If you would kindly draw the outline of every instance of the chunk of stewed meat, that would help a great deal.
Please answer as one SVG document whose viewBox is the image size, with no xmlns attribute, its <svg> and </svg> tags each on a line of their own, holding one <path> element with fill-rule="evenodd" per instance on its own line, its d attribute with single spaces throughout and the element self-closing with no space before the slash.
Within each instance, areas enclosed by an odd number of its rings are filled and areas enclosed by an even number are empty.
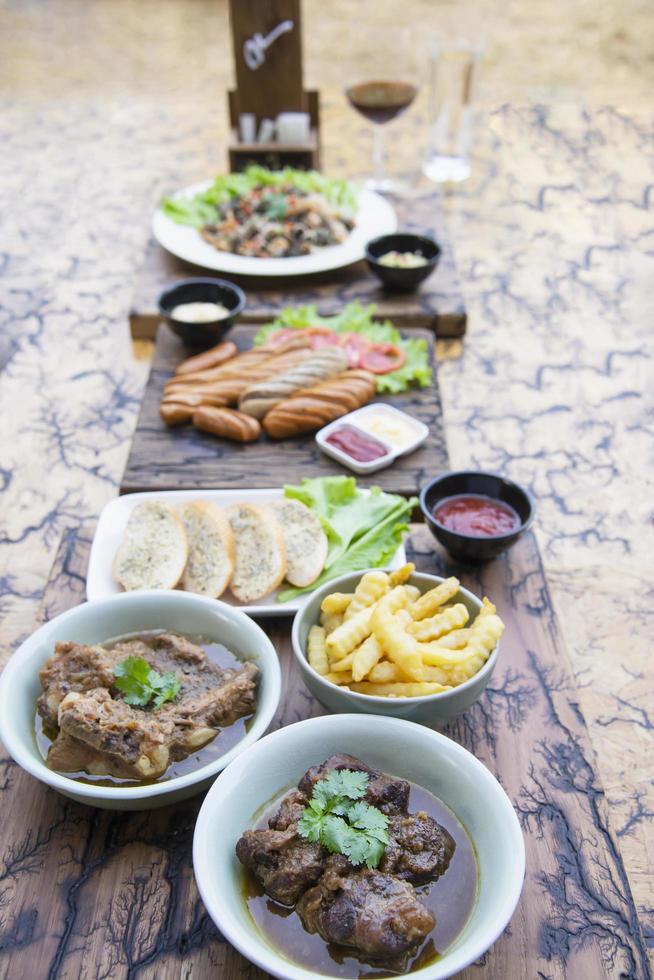
<svg viewBox="0 0 654 980">
<path fill-rule="evenodd" d="M 146 639 L 132 638 L 117 643 L 111 650 L 69 642 L 56 644 L 54 654 L 39 673 L 44 693 L 38 698 L 38 710 L 47 725 L 59 729 L 46 759 L 50 768 L 67 772 L 79 771 L 122 778 L 155 779 L 162 775 L 172 762 L 183 759 L 213 739 L 221 729 L 254 712 L 259 671 L 256 665 L 247 663 L 238 668 L 225 669 L 212 662 L 201 647 L 186 638 L 172 634 L 157 634 Z M 180 682 L 179 695 L 159 708 L 130 706 L 116 686 L 115 667 L 127 657 L 140 657 L 161 674 L 172 672 Z"/>
<path fill-rule="evenodd" d="M 447 830 L 425 812 L 420 811 L 412 814 L 390 817 L 388 827 L 389 841 L 379 866 L 381 871 L 417 883 L 421 883 L 437 878 L 447 870 L 455 849 L 455 842 Z"/>
<path fill-rule="evenodd" d="M 292 906 L 308 888 L 318 880 L 324 871 L 326 855 L 320 844 L 306 841 L 297 834 L 295 824 L 291 823 L 285 830 L 263 829 L 245 831 L 236 844 L 236 854 L 242 864 L 249 868 L 269 896 L 283 905 Z"/>
<path fill-rule="evenodd" d="M 46 724 L 52 727 L 57 727 L 59 706 L 68 693 L 75 692 L 87 692 L 97 688 L 108 688 L 113 684 L 114 678 L 113 668 L 123 658 L 99 646 L 80 644 L 68 641 L 56 642 L 54 655 L 48 659 L 38 675 L 44 692 L 37 699 L 37 709 Z"/>
<path fill-rule="evenodd" d="M 153 778 L 165 772 L 170 760 L 169 744 L 174 732 L 173 724 L 162 725 L 152 717 L 120 700 L 114 700 L 106 690 L 100 688 L 85 693 L 69 692 L 59 706 L 59 737 L 53 742 L 48 755 L 48 763 L 51 768 L 63 771 L 77 771 L 81 769 L 93 774 L 105 774 L 109 771 L 117 777 L 146 779 Z"/>
<path fill-rule="evenodd" d="M 364 801 L 375 806 L 388 815 L 406 813 L 411 785 L 405 780 L 393 777 L 373 769 L 355 757 L 344 753 L 339 753 L 328 758 L 324 763 L 310 768 L 300 780 L 298 787 L 307 797 L 311 796 L 315 783 L 326 777 L 330 770 L 341 770 L 346 769 L 366 772 L 369 776 L 369 782 Z"/>
<path fill-rule="evenodd" d="M 327 942 L 354 948 L 370 960 L 398 958 L 417 948 L 434 927 L 435 920 L 432 914 L 420 901 L 411 884 L 392 875 L 375 870 L 363 869 L 344 874 L 343 862 L 330 860 L 327 869 L 318 883 L 303 894 L 295 907 L 307 931 L 318 934 Z"/>
<path fill-rule="evenodd" d="M 284 797 L 278 809 L 274 815 L 269 818 L 268 824 L 270 828 L 277 830 L 285 830 L 292 823 L 296 823 L 301 817 L 304 809 L 307 805 L 308 801 L 307 797 L 299 790 L 293 790 Z"/>
</svg>

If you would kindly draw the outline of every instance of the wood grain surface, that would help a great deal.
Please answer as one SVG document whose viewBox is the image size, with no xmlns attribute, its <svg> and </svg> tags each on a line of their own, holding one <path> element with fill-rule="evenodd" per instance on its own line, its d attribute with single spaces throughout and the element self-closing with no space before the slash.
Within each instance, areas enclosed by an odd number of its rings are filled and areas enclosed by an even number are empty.
<svg viewBox="0 0 654 980">
<path fill-rule="evenodd" d="M 306 111 L 306 99 L 303 89 L 301 0 L 268 0 L 264 5 L 257 0 L 231 0 L 229 8 L 236 82 L 236 113 L 254 113 L 258 124 L 264 118 L 274 120 L 281 111 Z M 292 24 L 291 30 L 283 33 L 262 52 L 259 67 L 252 68 L 245 60 L 245 45 L 257 35 L 267 38 L 271 31 L 289 19 Z"/>
<path fill-rule="evenodd" d="M 415 293 L 395 293 L 384 290 L 363 261 L 342 269 L 315 275 L 282 280 L 228 275 L 229 279 L 240 283 L 247 293 L 247 305 L 240 321 L 254 323 L 268 322 L 285 306 L 316 303 L 324 315 L 339 312 L 344 304 L 354 299 L 377 305 L 376 317 L 382 319 L 388 317 L 401 326 L 408 325 L 430 329 L 440 337 L 459 337 L 465 333 L 467 319 L 458 271 L 440 198 L 437 194 L 427 194 L 417 199 L 393 199 L 399 229 L 432 234 L 441 245 L 442 253 L 437 268 Z M 157 299 L 163 288 L 178 280 L 208 273 L 167 253 L 153 240 L 149 241 L 143 266 L 137 279 L 130 311 L 130 328 L 134 339 L 154 339 L 159 321 Z M 219 272 L 209 274 L 220 276 Z"/>
<path fill-rule="evenodd" d="M 606 801 L 572 680 L 534 537 L 529 532 L 508 555 L 472 573 L 447 563 L 424 526 L 413 526 L 409 552 L 420 570 L 445 574 L 455 571 L 470 590 L 490 595 L 507 624 L 499 662 L 489 687 L 478 702 L 444 731 L 476 755 L 497 775 L 517 810 L 526 840 L 527 870 L 523 895 L 511 922 L 494 946 L 460 977 L 490 980 L 545 980 L 649 977 L 648 966 L 635 908 L 616 839 L 608 825 Z M 146 813 L 112 813 L 81 806 L 42 786 L 4 755 L 0 759 L 2 865 L 0 869 L 0 977 L 60 980 L 112 978 L 258 980 L 266 975 L 249 964 L 222 938 L 206 914 L 194 883 L 191 858 L 193 827 L 202 798 Z M 41 619 L 48 619 L 83 600 L 91 531 L 79 531 L 64 536 L 43 601 Z M 290 621 L 283 619 L 263 623 L 279 653 L 284 673 L 284 688 L 274 728 L 325 712 L 306 690 L 294 665 L 289 642 Z"/>
<path fill-rule="evenodd" d="M 273 441 L 263 435 L 256 443 L 242 444 L 226 441 L 198 431 L 191 426 L 168 428 L 159 418 L 159 405 L 165 381 L 189 352 L 167 326 L 160 325 L 154 357 L 121 487 L 121 492 L 168 489 L 233 488 L 262 488 L 300 481 L 303 477 L 353 473 L 319 451 L 312 434 L 292 439 Z M 437 375 L 434 367 L 433 385 L 424 389 L 415 389 L 383 400 L 396 405 L 427 424 L 430 430 L 428 438 L 419 449 L 385 469 L 358 480 L 409 496 L 415 494 L 430 477 L 448 467 Z M 239 326 L 228 334 L 241 348 L 250 348 L 254 333 L 253 327 Z M 434 340 L 429 331 L 411 331 L 412 335 L 423 337 L 429 346 L 431 361 L 434 366 Z"/>
</svg>

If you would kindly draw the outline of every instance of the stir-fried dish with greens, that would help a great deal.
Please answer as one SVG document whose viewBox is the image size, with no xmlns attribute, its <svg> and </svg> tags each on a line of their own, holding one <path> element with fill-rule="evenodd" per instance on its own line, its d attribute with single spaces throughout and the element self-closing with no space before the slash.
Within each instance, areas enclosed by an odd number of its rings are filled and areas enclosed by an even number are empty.
<svg viewBox="0 0 654 980">
<path fill-rule="evenodd" d="M 165 199 L 162 206 L 165 214 L 177 223 L 196 227 L 204 239 L 218 250 L 244 256 L 261 258 L 302 256 L 344 242 L 354 226 L 356 196 L 347 181 L 328 177 L 315 171 L 301 171 L 291 168 L 275 171 L 259 166 L 251 166 L 241 173 L 218 176 L 209 188 L 191 197 L 174 197 Z"/>
</svg>

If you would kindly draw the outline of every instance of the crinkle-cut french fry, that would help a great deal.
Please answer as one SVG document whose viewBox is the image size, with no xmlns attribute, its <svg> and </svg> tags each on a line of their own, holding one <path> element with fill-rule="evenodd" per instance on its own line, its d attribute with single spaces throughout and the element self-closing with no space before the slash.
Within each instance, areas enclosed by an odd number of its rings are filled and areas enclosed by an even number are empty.
<svg viewBox="0 0 654 980">
<path fill-rule="evenodd" d="M 425 642 L 437 640 L 442 636 L 464 626 L 469 621 L 469 613 L 464 603 L 458 603 L 452 606 L 447 607 L 435 615 L 409 624 L 407 628 L 408 632 L 415 636 L 417 640 Z"/>
<path fill-rule="evenodd" d="M 420 590 L 417 586 L 406 584 L 404 586 L 405 592 L 409 598 L 410 603 L 414 603 L 419 599 L 421 595 Z"/>
<path fill-rule="evenodd" d="M 445 668 L 453 668 L 465 663 L 470 656 L 469 643 L 462 648 L 453 650 L 443 646 L 437 640 L 430 642 L 419 642 L 418 645 L 423 662 L 427 665 L 436 666 L 441 666 Z"/>
<path fill-rule="evenodd" d="M 345 612 L 354 596 L 354 593 L 344 593 L 336 592 L 326 596 L 322 601 L 321 610 L 327 614 L 341 614 Z"/>
<path fill-rule="evenodd" d="M 485 604 L 471 628 L 471 636 L 462 653 L 468 653 L 468 658 L 458 666 L 450 670 L 451 683 L 457 685 L 464 682 L 475 674 L 486 661 L 496 646 L 505 628 L 501 618 L 489 610 L 496 608 L 491 603 L 484 600 Z"/>
<path fill-rule="evenodd" d="M 366 680 L 376 683 L 403 682 L 405 679 L 397 665 L 388 661 L 382 661 L 374 666 L 369 673 Z M 424 680 L 427 681 L 437 682 L 444 685 L 450 685 L 450 679 L 448 671 L 440 667 L 425 665 Z"/>
<path fill-rule="evenodd" d="M 347 671 L 341 672 L 331 672 L 325 675 L 324 674 L 324 679 L 338 686 L 346 686 L 352 684 L 352 679 L 351 672 Z"/>
<path fill-rule="evenodd" d="M 331 633 L 327 636 L 326 645 L 328 655 L 331 660 L 340 660 L 358 646 L 371 632 L 370 622 L 374 607 L 370 606 L 363 609 L 350 619 L 344 621 Z"/>
<path fill-rule="evenodd" d="M 351 671 L 352 668 L 355 651 L 352 651 L 340 660 L 336 660 L 332 661 L 330 666 L 332 672 Z"/>
<path fill-rule="evenodd" d="M 425 666 L 425 680 L 427 681 L 436 682 L 448 686 L 454 686 L 451 679 L 449 671 L 439 666 Z"/>
<path fill-rule="evenodd" d="M 371 669 L 366 680 L 376 683 L 385 683 L 402 680 L 401 673 L 396 664 L 386 660 L 378 663 Z"/>
<path fill-rule="evenodd" d="M 350 683 L 350 689 L 356 692 L 375 696 L 394 697 L 417 697 L 444 692 L 451 689 L 450 685 L 443 685 L 436 682 L 421 682 L 417 683 L 405 682 L 396 682 L 381 684 L 365 681 Z"/>
<path fill-rule="evenodd" d="M 421 620 L 433 615 L 440 610 L 438 609 L 457 594 L 460 587 L 460 583 L 458 579 L 454 577 L 450 577 L 434 588 L 425 593 L 415 602 L 411 608 L 411 612 L 414 620 Z"/>
<path fill-rule="evenodd" d="M 424 678 L 424 667 L 417 641 L 405 631 L 411 616 L 403 607 L 407 602 L 407 597 L 402 586 L 398 586 L 379 600 L 373 610 L 370 622 L 371 630 L 390 659 L 397 664 L 404 676 L 410 680 L 419 681 Z"/>
<path fill-rule="evenodd" d="M 352 676 L 354 681 L 361 681 L 378 662 L 381 658 L 382 654 L 382 650 L 375 635 L 371 635 L 352 653 Z"/>
<path fill-rule="evenodd" d="M 389 573 L 389 584 L 392 587 L 406 583 L 415 570 L 415 564 L 410 562 Z"/>
<path fill-rule="evenodd" d="M 455 630 L 438 638 L 438 642 L 439 646 L 454 650 L 464 648 L 470 637 L 470 629 L 464 628 Z"/>
<path fill-rule="evenodd" d="M 482 602 L 482 608 L 479 613 L 477 618 L 496 614 L 496 607 L 487 597 L 483 597 Z"/>
<path fill-rule="evenodd" d="M 309 663 L 317 673 L 324 675 L 329 672 L 329 664 L 326 652 L 325 643 L 326 636 L 323 626 L 313 625 L 309 631 L 307 645 L 307 658 Z"/>
<path fill-rule="evenodd" d="M 320 618 L 321 625 L 325 628 L 326 634 L 329 635 L 343 623 L 343 614 L 341 613 L 329 612 L 321 611 Z"/>
<path fill-rule="evenodd" d="M 356 587 L 354 596 L 345 613 L 345 620 L 353 618 L 365 608 L 370 607 L 389 591 L 389 575 L 381 570 L 374 570 L 364 574 Z"/>
</svg>

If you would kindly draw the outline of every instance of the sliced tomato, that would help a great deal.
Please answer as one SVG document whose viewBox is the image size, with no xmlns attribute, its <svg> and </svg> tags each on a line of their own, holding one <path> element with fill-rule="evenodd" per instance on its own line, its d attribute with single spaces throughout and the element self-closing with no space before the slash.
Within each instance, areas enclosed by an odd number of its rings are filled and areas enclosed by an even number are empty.
<svg viewBox="0 0 654 980">
<path fill-rule="evenodd" d="M 281 328 L 271 334 L 270 334 L 266 342 L 267 347 L 275 348 L 279 346 L 292 336 L 298 336 L 298 331 L 293 328 Z"/>
<path fill-rule="evenodd" d="M 367 351 L 362 354 L 360 364 L 361 367 L 375 374 L 386 374 L 401 368 L 405 362 L 406 358 L 404 351 L 397 345 L 390 343 L 376 343 L 371 345 Z"/>
<path fill-rule="evenodd" d="M 371 343 L 365 337 L 355 333 L 347 332 L 337 336 L 337 345 L 343 349 L 348 359 L 348 363 L 351 368 L 355 368 L 360 366 L 362 354 L 371 348 Z"/>
<path fill-rule="evenodd" d="M 302 329 L 302 334 L 309 337 L 311 347 L 315 350 L 327 346 L 334 346 L 337 341 L 337 336 L 335 332 L 330 329 L 325 327 L 315 326 Z"/>
</svg>

